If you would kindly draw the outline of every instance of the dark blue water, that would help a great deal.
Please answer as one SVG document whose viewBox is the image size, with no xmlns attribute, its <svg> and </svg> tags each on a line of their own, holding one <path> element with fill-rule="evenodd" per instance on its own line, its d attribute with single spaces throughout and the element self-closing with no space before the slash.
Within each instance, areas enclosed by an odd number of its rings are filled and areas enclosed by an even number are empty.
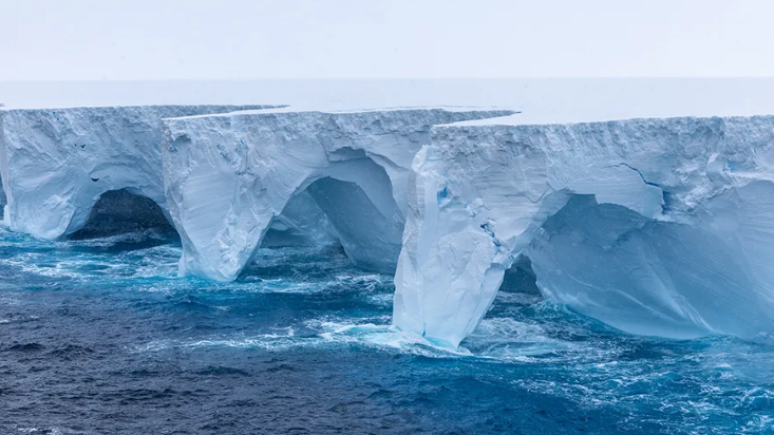
<svg viewBox="0 0 774 435">
<path fill-rule="evenodd" d="M 333 249 L 283 249 L 263 251 L 258 261 L 237 283 L 219 284 L 175 276 L 180 249 L 173 236 L 153 229 L 99 239 L 52 243 L 42 242 L 0 230 L 0 434 L 491 434 L 635 434 L 774 433 L 774 348 L 727 338 L 673 341 L 627 336 L 517 289 L 502 292 L 481 326 L 457 353 L 437 348 L 389 328 L 393 287 L 390 277 L 365 273 L 350 266 L 341 252 Z"/>
</svg>

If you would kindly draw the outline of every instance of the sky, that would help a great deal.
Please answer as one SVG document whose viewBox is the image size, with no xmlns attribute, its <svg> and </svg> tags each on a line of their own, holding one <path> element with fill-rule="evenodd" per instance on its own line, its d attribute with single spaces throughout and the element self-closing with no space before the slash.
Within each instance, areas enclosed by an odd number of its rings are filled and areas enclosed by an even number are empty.
<svg viewBox="0 0 774 435">
<path fill-rule="evenodd" d="M 0 0 L 0 80 L 205 80 L 375 78 L 602 77 L 723 77 L 774 76 L 774 2 L 766 0 L 627 0 L 466 0 L 64 0 Z"/>
</svg>

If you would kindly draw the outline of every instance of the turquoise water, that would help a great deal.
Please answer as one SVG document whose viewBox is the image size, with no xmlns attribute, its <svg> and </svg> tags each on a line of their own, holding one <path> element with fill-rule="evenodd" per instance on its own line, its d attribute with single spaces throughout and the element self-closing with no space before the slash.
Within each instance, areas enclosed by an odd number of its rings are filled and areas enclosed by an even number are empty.
<svg viewBox="0 0 774 435">
<path fill-rule="evenodd" d="M 236 283 L 220 284 L 176 276 L 180 245 L 172 232 L 153 228 L 116 236 L 65 242 L 42 242 L 0 229 L 0 433 L 5 434 L 228 434 L 325 433 L 554 434 L 579 433 L 686 434 L 774 433 L 774 347 L 721 337 L 689 341 L 672 341 L 625 335 L 514 285 L 502 291 L 480 327 L 455 351 L 439 348 L 390 328 L 393 285 L 390 277 L 354 269 L 340 250 L 329 248 L 287 248 L 261 251 L 257 261 Z"/>
</svg>

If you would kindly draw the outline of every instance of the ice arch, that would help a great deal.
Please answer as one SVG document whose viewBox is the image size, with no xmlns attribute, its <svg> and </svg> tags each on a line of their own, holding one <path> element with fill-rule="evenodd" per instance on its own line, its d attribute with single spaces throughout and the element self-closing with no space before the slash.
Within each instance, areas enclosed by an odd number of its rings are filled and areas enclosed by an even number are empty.
<svg viewBox="0 0 774 435">
<path fill-rule="evenodd" d="M 391 181 L 385 170 L 369 158 L 363 157 L 336 163 L 326 170 L 313 174 L 288 201 L 281 214 L 275 217 L 262 241 L 262 246 L 278 246 L 277 223 L 283 228 L 288 220 L 297 225 L 304 217 L 308 217 L 317 224 L 317 228 L 304 227 L 303 240 L 297 240 L 297 244 L 308 245 L 340 245 L 350 260 L 361 268 L 393 274 L 400 249 L 403 226 L 402 212 L 398 207 L 393 197 Z"/>
<path fill-rule="evenodd" d="M 682 339 L 698 337 L 709 334 L 729 334 L 753 340 L 774 329 L 774 315 L 771 311 L 774 299 L 769 280 L 759 280 L 754 277 L 755 269 L 743 256 L 751 249 L 733 245 L 740 239 L 725 237 L 703 226 L 647 219 L 633 211 L 617 205 L 599 204 L 590 196 L 573 197 L 562 210 L 547 221 L 525 252 L 532 261 L 539 288 L 547 298 L 570 305 L 578 311 L 630 333 Z M 771 236 L 759 242 L 774 242 Z M 774 194 L 774 185 L 770 185 L 770 193 Z M 743 221 L 750 216 L 740 215 Z"/>
<path fill-rule="evenodd" d="M 418 153 L 413 164 L 415 175 L 410 186 L 408 218 L 396 275 L 394 325 L 454 347 L 474 330 L 492 302 L 508 268 L 519 255 L 528 255 L 542 294 L 629 332 L 670 337 L 683 337 L 720 333 L 755 339 L 772 333 L 774 242 L 774 220 L 770 220 L 774 158 L 774 117 L 678 118 L 561 125 L 461 125 L 435 127 L 431 144 Z"/>
<path fill-rule="evenodd" d="M 430 128 L 435 124 L 513 114 L 509 111 L 466 111 L 435 109 L 406 109 L 356 112 L 325 112 L 280 110 L 267 112 L 248 112 L 167 119 L 163 150 L 164 170 L 170 212 L 183 244 L 180 272 L 223 281 L 234 280 L 250 260 L 272 224 L 294 195 L 307 190 L 334 224 L 346 251 L 356 262 L 385 270 L 393 267 L 400 245 L 400 233 L 405 221 L 407 187 L 411 162 L 417 150 L 429 140 Z"/>
<path fill-rule="evenodd" d="M 310 184 L 307 190 L 329 218 L 348 257 L 355 263 L 361 267 L 387 273 L 393 273 L 400 250 L 404 221 L 402 212 L 394 199 L 391 181 L 385 170 L 370 159 L 359 159 L 336 165 L 323 177 Z"/>
<path fill-rule="evenodd" d="M 261 108 L 267 106 L 145 106 L 141 107 L 97 107 L 54 109 L 0 110 L 0 176 L 7 199 L 7 204 L 4 210 L 4 223 L 14 231 L 25 232 L 39 238 L 54 239 L 74 233 L 86 223 L 92 208 L 103 193 L 114 190 L 129 189 L 152 200 L 163 208 L 166 206 L 160 149 L 162 126 L 162 118 L 169 117 L 224 112 L 249 108 Z"/>
</svg>

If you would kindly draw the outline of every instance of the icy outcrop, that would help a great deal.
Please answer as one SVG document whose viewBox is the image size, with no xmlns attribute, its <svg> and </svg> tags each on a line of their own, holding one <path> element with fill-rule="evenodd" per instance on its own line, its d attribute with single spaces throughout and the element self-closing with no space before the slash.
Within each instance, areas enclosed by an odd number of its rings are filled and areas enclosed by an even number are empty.
<svg viewBox="0 0 774 435">
<path fill-rule="evenodd" d="M 25 232 L 40 238 L 53 239 L 74 233 L 86 223 L 94 205 L 104 192 L 123 189 L 149 198 L 164 208 L 165 204 L 160 150 L 162 118 L 224 112 L 245 109 L 258 109 L 267 106 L 147 106 L 143 107 L 103 107 L 56 109 L 0 110 L 0 172 L 7 201 L 4 214 L 5 222 L 12 230 Z"/>
<path fill-rule="evenodd" d="M 410 185 L 408 217 L 395 282 L 394 325 L 455 347 L 477 326 L 491 304 L 507 270 L 519 255 L 528 256 L 540 290 L 545 296 L 627 332 L 681 338 L 713 334 L 728 334 L 751 339 L 767 338 L 774 329 L 774 117 L 754 117 L 642 119 L 561 125 L 534 125 L 467 123 L 433 128 L 432 142 L 418 153 L 412 165 L 416 173 Z"/>
<path fill-rule="evenodd" d="M 406 191 L 412 159 L 421 146 L 428 142 L 432 125 L 511 114 L 511 111 L 492 111 L 423 109 L 351 112 L 326 112 L 282 110 L 266 112 L 245 112 L 222 115 L 185 117 L 166 120 L 163 153 L 169 211 L 183 242 L 181 272 L 226 281 L 235 279 L 249 261 L 271 226 L 298 195 L 309 195 L 329 219 L 347 255 L 360 266 L 387 272 L 393 271 L 400 251 L 406 208 Z"/>
</svg>

